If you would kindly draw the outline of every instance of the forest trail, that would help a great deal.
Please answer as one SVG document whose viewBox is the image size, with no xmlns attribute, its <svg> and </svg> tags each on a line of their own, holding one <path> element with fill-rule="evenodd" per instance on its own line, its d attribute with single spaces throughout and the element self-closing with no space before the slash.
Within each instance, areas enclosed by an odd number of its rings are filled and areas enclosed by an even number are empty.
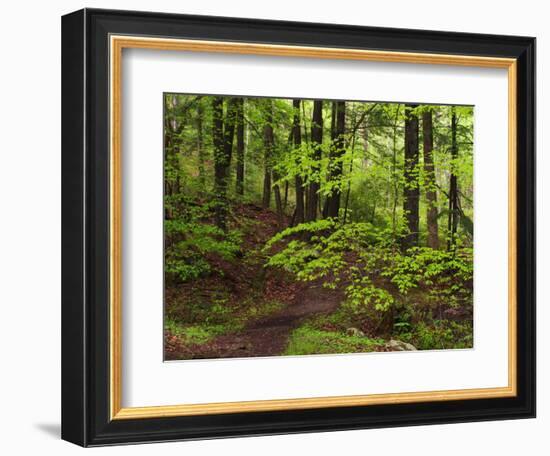
<svg viewBox="0 0 550 456">
<path fill-rule="evenodd" d="M 274 314 L 249 323 L 244 329 L 236 333 L 219 336 L 205 344 L 197 345 L 190 347 L 194 358 L 208 359 L 213 358 L 233 358 L 271 356 L 281 355 L 284 351 L 291 331 L 307 318 L 330 313 L 336 310 L 342 300 L 342 292 L 323 288 L 319 284 L 315 284 L 298 291 L 292 303 Z"/>
<path fill-rule="evenodd" d="M 311 282 L 288 282 L 279 275 L 266 274 L 264 257 L 260 252 L 268 240 L 280 230 L 276 213 L 253 204 L 242 204 L 232 209 L 242 219 L 255 220 L 243 240 L 243 251 L 249 252 L 249 260 L 236 263 L 219 261 L 216 266 L 224 272 L 225 282 L 221 282 L 219 278 L 211 280 L 219 281 L 218 285 L 231 284 L 235 300 L 244 299 L 252 293 L 255 286 L 260 286 L 262 291 L 254 305 L 259 308 L 271 302 L 277 302 L 284 307 L 264 316 L 248 320 L 242 329 L 218 335 L 205 342 L 193 343 L 180 339 L 172 349 L 166 352 L 167 359 L 200 359 L 256 357 L 281 355 L 286 350 L 290 333 L 309 318 L 332 313 L 336 310 L 344 299 L 343 290 L 333 290 L 322 287 L 322 280 Z M 183 285 L 179 288 L 174 288 L 172 293 L 187 301 L 195 292 Z M 205 290 L 212 286 L 203 280 L 202 284 Z"/>
</svg>

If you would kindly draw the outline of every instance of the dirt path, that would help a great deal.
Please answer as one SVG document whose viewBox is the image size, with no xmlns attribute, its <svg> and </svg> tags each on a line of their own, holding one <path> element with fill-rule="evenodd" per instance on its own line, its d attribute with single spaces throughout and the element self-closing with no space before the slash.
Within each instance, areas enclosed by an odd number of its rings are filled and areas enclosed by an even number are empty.
<svg viewBox="0 0 550 456">
<path fill-rule="evenodd" d="M 298 292 L 292 304 L 270 316 L 253 322 L 237 333 L 217 337 L 205 344 L 187 347 L 192 354 L 192 358 L 225 358 L 271 356 L 279 355 L 285 350 L 290 332 L 307 318 L 332 312 L 337 308 L 342 299 L 342 293 L 334 290 L 323 289 L 320 285 L 310 285 Z"/>
<path fill-rule="evenodd" d="M 296 283 L 286 286 L 284 281 L 266 279 L 265 268 L 265 258 L 259 253 L 267 241 L 280 230 L 278 217 L 274 212 L 249 204 L 235 207 L 233 212 L 241 218 L 256 221 L 243 240 L 243 251 L 258 252 L 257 257 L 250 255 L 248 260 L 236 263 L 220 261 L 215 263 L 216 269 L 224 271 L 222 287 L 231 286 L 231 291 L 236 299 L 243 299 L 253 293 L 253 284 L 261 283 L 263 288 L 262 300 L 286 303 L 286 307 L 268 316 L 250 322 L 241 330 L 237 332 L 218 336 L 205 343 L 197 344 L 175 342 L 171 349 L 165 351 L 166 359 L 197 359 L 251 357 L 280 355 L 286 349 L 290 333 L 307 318 L 335 311 L 343 299 L 342 292 L 321 288 L 322 281 L 309 283 Z M 181 297 L 181 289 L 174 288 L 170 299 L 175 301 L 179 293 Z M 189 296 L 196 292 L 190 288 L 185 296 Z M 205 289 L 210 289 L 212 285 L 205 285 Z M 210 279 L 221 281 L 219 277 Z M 260 300 L 257 305 L 263 305 Z"/>
</svg>

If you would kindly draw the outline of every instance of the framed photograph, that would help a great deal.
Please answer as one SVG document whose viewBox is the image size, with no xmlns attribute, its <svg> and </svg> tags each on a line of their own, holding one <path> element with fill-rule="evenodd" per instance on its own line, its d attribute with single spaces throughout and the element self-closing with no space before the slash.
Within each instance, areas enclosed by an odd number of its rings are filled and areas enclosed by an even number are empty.
<svg viewBox="0 0 550 456">
<path fill-rule="evenodd" d="M 62 438 L 82 446 L 535 417 L 535 38 L 87 9 L 62 17 L 62 144 L 63 212 L 62 261 Z"/>
</svg>

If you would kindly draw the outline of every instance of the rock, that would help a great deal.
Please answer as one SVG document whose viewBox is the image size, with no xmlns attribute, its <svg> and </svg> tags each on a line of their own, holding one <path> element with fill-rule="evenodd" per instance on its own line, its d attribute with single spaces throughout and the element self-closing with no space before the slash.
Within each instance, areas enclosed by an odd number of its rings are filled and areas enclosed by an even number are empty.
<svg viewBox="0 0 550 456">
<path fill-rule="evenodd" d="M 418 349 L 411 344 L 402 341 L 396 340 L 391 340 L 385 344 L 385 348 L 389 351 L 415 351 Z"/>
<path fill-rule="evenodd" d="M 350 336 L 363 337 L 365 336 L 364 332 L 355 327 L 351 327 L 346 329 L 346 334 Z"/>
</svg>

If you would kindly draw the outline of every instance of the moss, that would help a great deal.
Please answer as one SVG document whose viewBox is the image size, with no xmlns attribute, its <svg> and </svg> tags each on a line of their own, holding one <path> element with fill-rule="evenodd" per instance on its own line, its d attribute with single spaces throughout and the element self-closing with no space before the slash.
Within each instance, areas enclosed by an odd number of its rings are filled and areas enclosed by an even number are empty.
<svg viewBox="0 0 550 456">
<path fill-rule="evenodd" d="M 184 325 L 172 319 L 166 319 L 165 324 L 165 330 L 182 339 L 185 343 L 194 344 L 203 344 L 208 342 L 215 337 L 222 334 L 227 334 L 235 332 L 242 328 L 242 324 L 237 322 L 228 322 L 224 324 Z"/>
<path fill-rule="evenodd" d="M 383 345 L 384 341 L 380 339 L 371 339 L 366 337 L 354 336 L 348 335 L 342 332 L 329 331 L 317 329 L 308 324 L 306 324 L 294 330 L 291 334 L 284 355 L 299 355 L 322 354 L 349 353 L 356 353 L 377 351 L 377 348 Z"/>
<path fill-rule="evenodd" d="M 273 300 L 252 304 L 254 303 L 248 303 L 245 311 L 241 317 L 243 321 L 247 322 L 250 320 L 255 320 L 263 318 L 268 316 L 284 308 L 285 304 L 278 301 Z"/>
</svg>

